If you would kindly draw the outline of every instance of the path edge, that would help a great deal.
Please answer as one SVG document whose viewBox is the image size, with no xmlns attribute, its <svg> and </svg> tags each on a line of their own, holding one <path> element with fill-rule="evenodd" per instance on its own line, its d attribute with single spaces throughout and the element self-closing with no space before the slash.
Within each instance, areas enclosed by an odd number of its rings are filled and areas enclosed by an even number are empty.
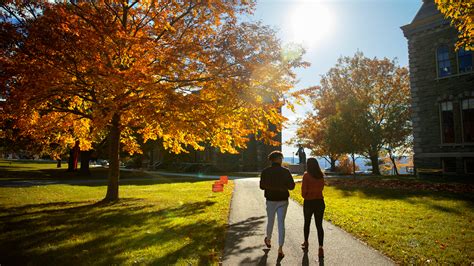
<svg viewBox="0 0 474 266">
<path fill-rule="evenodd" d="M 219 256 L 218 265 L 220 266 L 224 265 L 223 264 L 227 243 L 227 241 L 228 237 L 227 237 L 230 226 L 230 219 L 232 208 L 232 204 L 234 197 L 236 186 L 236 182 L 233 181 L 235 180 L 228 180 L 233 182 L 233 187 L 231 197 L 229 203 L 229 211 L 228 213 L 226 226 L 224 234 L 225 236 L 224 240 L 224 244 Z"/>
</svg>

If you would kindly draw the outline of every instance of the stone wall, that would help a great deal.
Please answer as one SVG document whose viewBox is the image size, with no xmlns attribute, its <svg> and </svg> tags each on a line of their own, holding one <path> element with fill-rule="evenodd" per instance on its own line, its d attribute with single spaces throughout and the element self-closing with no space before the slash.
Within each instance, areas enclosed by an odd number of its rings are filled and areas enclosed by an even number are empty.
<svg viewBox="0 0 474 266">
<path fill-rule="evenodd" d="M 459 74 L 456 54 L 454 49 L 457 33 L 450 25 L 445 23 L 431 29 L 416 33 L 408 37 L 410 78 L 413 114 L 412 118 L 414 130 L 414 149 L 415 155 L 414 159 L 415 167 L 419 168 L 442 169 L 442 158 L 456 158 L 456 172 L 460 174 L 464 173 L 463 157 L 472 157 L 474 153 L 474 145 L 462 142 L 461 113 L 460 108 L 461 100 L 470 97 L 474 97 L 474 72 Z M 441 136 L 440 105 L 444 101 L 453 101 L 455 128 L 455 144 L 443 144 Z M 437 77 L 436 49 L 442 44 L 450 46 L 450 59 L 452 70 L 452 75 L 441 78 Z"/>
</svg>

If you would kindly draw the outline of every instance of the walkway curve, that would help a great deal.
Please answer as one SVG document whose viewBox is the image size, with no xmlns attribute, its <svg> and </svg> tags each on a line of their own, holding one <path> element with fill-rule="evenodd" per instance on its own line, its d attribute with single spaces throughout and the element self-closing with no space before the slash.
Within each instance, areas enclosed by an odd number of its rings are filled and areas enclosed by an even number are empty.
<svg viewBox="0 0 474 266">
<path fill-rule="evenodd" d="M 265 208 L 265 202 L 263 191 L 259 189 L 258 178 L 234 179 L 235 184 L 229 219 L 229 228 L 227 233 L 224 254 L 222 260 L 222 265 L 325 265 L 394 265 L 394 262 L 377 251 L 369 247 L 346 232 L 328 222 L 324 221 L 323 225 L 325 232 L 325 259 L 320 261 L 317 256 L 317 243 L 316 230 L 313 221 L 311 231 L 309 252 L 304 253 L 300 247 L 303 236 L 303 215 L 302 206 L 290 199 L 286 222 L 286 234 L 284 250 L 286 255 L 281 261 L 277 261 L 277 244 L 278 234 L 276 222 L 272 238 L 273 245 L 271 249 L 267 249 L 263 242 L 266 223 Z"/>
</svg>

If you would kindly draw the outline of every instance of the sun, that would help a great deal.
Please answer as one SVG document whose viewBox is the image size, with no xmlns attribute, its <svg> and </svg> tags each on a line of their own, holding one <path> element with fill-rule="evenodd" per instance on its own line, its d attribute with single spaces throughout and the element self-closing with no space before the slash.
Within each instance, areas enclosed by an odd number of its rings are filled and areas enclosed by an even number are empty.
<svg viewBox="0 0 474 266">
<path fill-rule="evenodd" d="M 312 47 L 325 40 L 333 29 L 333 21 L 334 19 L 330 9 L 325 5 L 321 3 L 299 3 L 290 10 L 287 23 L 288 27 L 289 41 L 301 44 L 306 47 Z"/>
</svg>

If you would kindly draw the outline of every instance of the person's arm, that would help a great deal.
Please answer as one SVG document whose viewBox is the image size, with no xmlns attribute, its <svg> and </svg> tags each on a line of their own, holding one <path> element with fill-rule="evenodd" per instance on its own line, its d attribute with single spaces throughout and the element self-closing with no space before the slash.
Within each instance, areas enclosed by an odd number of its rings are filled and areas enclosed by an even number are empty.
<svg viewBox="0 0 474 266">
<path fill-rule="evenodd" d="M 266 177 L 265 172 L 262 172 L 260 176 L 260 188 L 261 190 L 265 190 L 266 188 Z"/>
<path fill-rule="evenodd" d="M 293 190 L 295 188 L 295 184 L 292 176 L 290 171 L 288 169 L 287 172 L 287 187 L 289 190 Z"/>
<path fill-rule="evenodd" d="M 307 177 L 306 174 L 304 174 L 302 180 L 301 194 L 304 200 L 306 198 L 307 192 L 307 179 L 306 181 Z"/>
</svg>

